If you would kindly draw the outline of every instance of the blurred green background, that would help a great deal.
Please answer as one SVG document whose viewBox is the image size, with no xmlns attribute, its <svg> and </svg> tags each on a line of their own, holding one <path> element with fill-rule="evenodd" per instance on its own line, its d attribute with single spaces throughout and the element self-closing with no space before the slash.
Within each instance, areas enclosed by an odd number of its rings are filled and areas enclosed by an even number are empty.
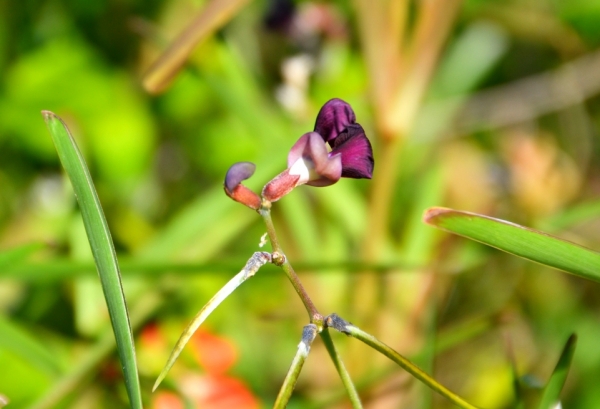
<svg viewBox="0 0 600 409">
<path fill-rule="evenodd" d="M 563 408 L 600 408 L 600 348 L 600 286 L 438 231 L 421 223 L 422 211 L 434 204 L 482 213 L 534 227 L 594 249 L 600 249 L 600 0 L 450 1 L 441 7 L 439 0 L 405 1 L 256 1 L 243 4 L 226 24 L 196 47 L 182 70 L 164 92 L 156 96 L 144 90 L 142 78 L 154 61 L 203 8 L 204 1 L 77 0 L 5 1 L 0 3 L 0 394 L 10 400 L 9 408 L 127 408 L 127 400 L 104 301 L 76 202 L 39 111 L 53 110 L 67 122 L 87 160 L 117 248 L 137 343 L 138 361 L 146 408 L 258 408 L 272 405 L 308 318 L 282 271 L 267 265 L 213 314 L 154 396 L 149 391 L 180 332 L 207 300 L 241 268 L 257 247 L 265 230 L 257 214 L 224 196 L 221 181 L 232 162 L 253 161 L 258 170 L 246 185 L 257 190 L 286 167 L 287 151 L 302 134 L 312 130 L 319 107 L 332 97 L 350 102 L 375 148 L 374 180 L 343 180 L 328 188 L 300 187 L 273 206 L 273 215 L 285 251 L 323 315 L 334 311 L 410 357 L 442 383 L 476 405 L 491 408 L 514 407 L 518 389 L 528 403 L 547 380 L 570 333 L 580 337 L 563 395 Z M 445 408 L 451 406 L 371 350 L 337 333 L 333 336 L 368 408 Z M 315 342 L 289 408 L 349 408 L 339 380 L 320 341 Z"/>
</svg>

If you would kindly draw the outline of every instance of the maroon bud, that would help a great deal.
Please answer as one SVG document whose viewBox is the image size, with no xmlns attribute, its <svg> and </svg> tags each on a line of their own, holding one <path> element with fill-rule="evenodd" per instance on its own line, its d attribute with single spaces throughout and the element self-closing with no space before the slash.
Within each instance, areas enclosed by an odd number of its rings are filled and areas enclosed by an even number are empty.
<svg viewBox="0 0 600 409">
<path fill-rule="evenodd" d="M 261 204 L 261 200 L 259 196 L 248 188 L 241 184 L 242 181 L 247 179 L 252 176 L 255 170 L 255 165 L 250 162 L 239 162 L 231 166 L 228 171 L 225 178 L 224 187 L 225 192 L 230 198 L 251 208 L 257 210 Z"/>
<path fill-rule="evenodd" d="M 287 169 L 281 173 L 264 186 L 262 193 L 263 197 L 271 202 L 274 202 L 280 199 L 287 194 L 296 187 L 300 178 L 300 175 L 290 175 L 289 169 Z"/>
</svg>

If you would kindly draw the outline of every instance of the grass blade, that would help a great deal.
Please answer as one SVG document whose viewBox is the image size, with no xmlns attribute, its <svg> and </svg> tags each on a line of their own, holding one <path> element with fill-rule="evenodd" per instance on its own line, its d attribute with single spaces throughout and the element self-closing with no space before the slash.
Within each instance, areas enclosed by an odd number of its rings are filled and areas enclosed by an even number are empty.
<svg viewBox="0 0 600 409">
<path fill-rule="evenodd" d="M 333 342 L 330 334 L 328 328 L 324 328 L 320 335 L 342 381 L 352 405 L 353 409 L 362 409 L 363 407 L 360 397 L 352 380 Z"/>
<path fill-rule="evenodd" d="M 382 354 L 394 362 L 408 372 L 412 376 L 420 381 L 434 391 L 445 397 L 456 405 L 464 409 L 477 409 L 477 407 L 469 403 L 439 383 L 429 375 L 409 360 L 393 349 L 370 334 L 365 332 L 341 318 L 336 314 L 331 314 L 325 318 L 325 322 L 328 327 L 333 328 L 347 335 L 354 337 Z"/>
<path fill-rule="evenodd" d="M 169 357 L 165 366 L 157 378 L 153 387 L 152 391 L 155 391 L 177 359 L 185 346 L 195 332 L 214 310 L 236 289 L 245 281 L 253 276 L 265 264 L 271 261 L 271 254 L 264 252 L 255 252 L 248 261 L 243 269 L 218 291 L 196 315 L 184 330 L 177 342 Z"/>
<path fill-rule="evenodd" d="M 78 148 L 65 123 L 53 113 L 48 111 L 41 111 L 45 120 L 58 153 L 61 162 L 71 182 L 80 207 L 85 228 L 97 268 L 107 305 L 116 341 L 118 353 L 123 369 L 126 387 L 132 408 L 142 408 L 141 392 L 136 361 L 135 349 L 116 255 L 109 229 L 85 161 Z"/>
<path fill-rule="evenodd" d="M 288 404 L 302 368 L 310 351 L 311 346 L 318 332 L 317 326 L 314 324 L 308 324 L 303 328 L 302 339 L 298 346 L 297 352 L 292 362 L 285 378 L 273 407 L 275 409 L 285 409 Z"/>
<path fill-rule="evenodd" d="M 585 278 L 596 281 L 600 281 L 600 253 L 550 235 L 509 222 L 473 213 L 438 207 L 434 207 L 426 210 L 423 218 L 426 223 L 446 231 L 460 235 L 529 260 L 542 264 Z"/>
<path fill-rule="evenodd" d="M 147 91 L 154 93 L 158 93 L 164 90 L 170 83 L 184 64 L 198 43 L 213 33 L 225 24 L 246 4 L 248 0 L 211 0 L 190 24 L 186 28 L 149 70 L 144 78 L 143 83 Z"/>
<path fill-rule="evenodd" d="M 565 383 L 572 359 L 575 349 L 577 338 L 576 334 L 572 334 L 567 341 L 556 366 L 543 392 L 539 407 L 539 409 L 552 409 L 559 401 L 560 393 Z"/>
</svg>

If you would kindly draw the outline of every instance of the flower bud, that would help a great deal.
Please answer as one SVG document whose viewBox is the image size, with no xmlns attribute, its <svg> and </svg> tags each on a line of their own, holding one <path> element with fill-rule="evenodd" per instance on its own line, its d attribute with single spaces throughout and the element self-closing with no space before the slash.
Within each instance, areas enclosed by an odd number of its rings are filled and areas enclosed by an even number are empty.
<svg viewBox="0 0 600 409">
<path fill-rule="evenodd" d="M 262 193 L 263 198 L 267 199 L 271 202 L 274 202 L 280 199 L 287 194 L 297 186 L 300 179 L 300 175 L 294 175 L 290 174 L 289 169 L 287 169 L 281 173 L 264 186 Z"/>
<path fill-rule="evenodd" d="M 242 181 L 247 179 L 252 176 L 256 168 L 254 164 L 250 162 L 238 162 L 230 167 L 226 175 L 224 183 L 224 190 L 227 195 L 234 200 L 247 206 L 255 210 L 258 210 L 261 204 L 261 199 L 256 193 L 241 184 Z"/>
</svg>

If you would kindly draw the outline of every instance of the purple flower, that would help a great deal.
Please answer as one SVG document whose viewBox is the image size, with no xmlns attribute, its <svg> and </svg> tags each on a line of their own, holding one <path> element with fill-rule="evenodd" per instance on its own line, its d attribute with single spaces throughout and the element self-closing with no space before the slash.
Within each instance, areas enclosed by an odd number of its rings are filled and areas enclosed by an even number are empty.
<svg viewBox="0 0 600 409">
<path fill-rule="evenodd" d="M 350 105 L 339 99 L 332 99 L 322 107 L 317 117 L 314 131 L 305 134 L 294 144 L 288 155 L 288 169 L 267 184 L 263 191 L 263 196 L 272 201 L 277 200 L 297 186 L 303 184 L 315 186 L 327 186 L 335 183 L 342 177 L 371 179 L 374 166 L 372 149 L 363 129 L 356 121 L 355 115 Z M 326 142 L 330 145 L 331 151 L 327 150 Z"/>
</svg>

